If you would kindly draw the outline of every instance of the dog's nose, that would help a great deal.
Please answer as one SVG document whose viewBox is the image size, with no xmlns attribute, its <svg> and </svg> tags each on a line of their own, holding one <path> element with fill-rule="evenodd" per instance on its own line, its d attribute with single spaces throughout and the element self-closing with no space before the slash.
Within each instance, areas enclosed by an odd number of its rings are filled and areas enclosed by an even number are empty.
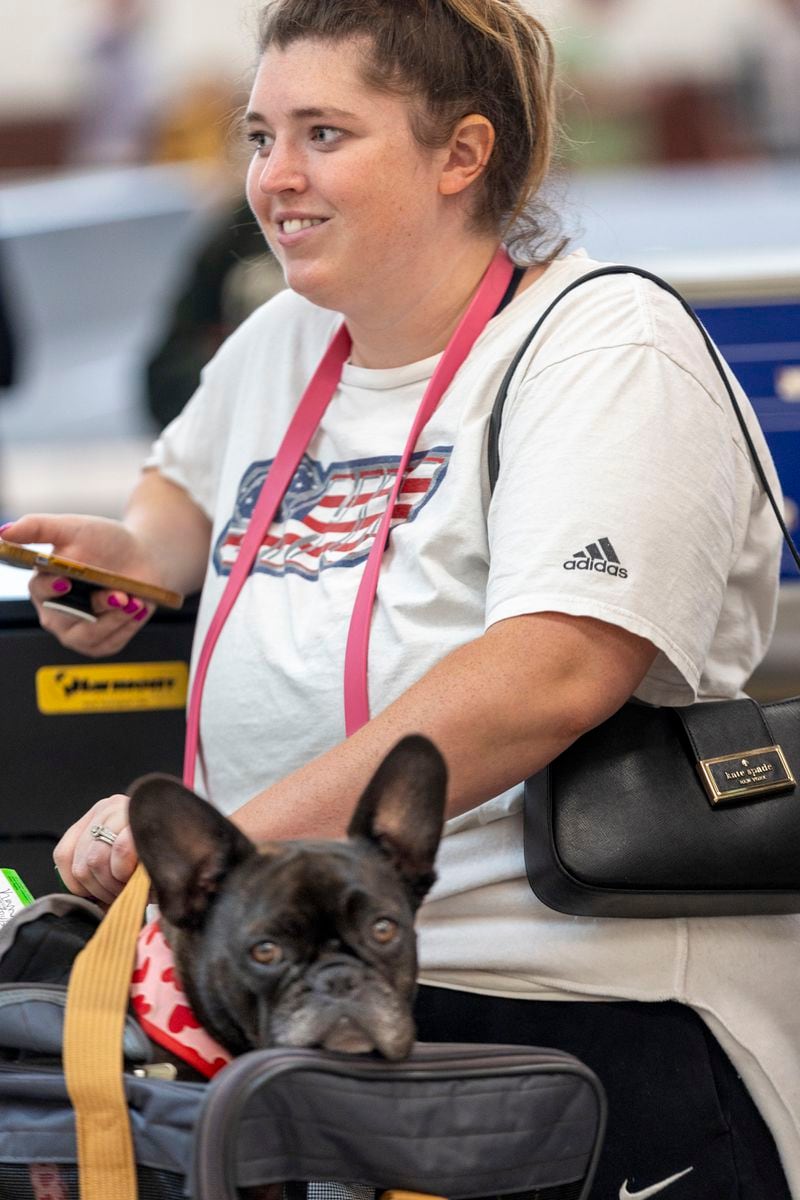
<svg viewBox="0 0 800 1200">
<path fill-rule="evenodd" d="M 317 986 L 322 992 L 331 996 L 340 997 L 350 994 L 355 990 L 359 982 L 359 972 L 353 967 L 346 963 L 329 963 L 321 966 L 317 975 Z"/>
</svg>

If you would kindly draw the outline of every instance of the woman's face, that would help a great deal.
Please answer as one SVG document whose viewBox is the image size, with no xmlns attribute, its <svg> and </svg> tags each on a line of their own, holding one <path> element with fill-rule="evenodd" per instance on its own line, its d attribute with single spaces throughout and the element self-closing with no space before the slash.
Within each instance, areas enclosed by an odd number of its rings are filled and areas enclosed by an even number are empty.
<svg viewBox="0 0 800 1200">
<path fill-rule="evenodd" d="M 346 313 L 366 303 L 378 306 L 396 287 L 405 288 L 416 272 L 425 269 L 427 250 L 435 246 L 445 220 L 453 221 L 437 184 L 450 151 L 422 148 L 411 133 L 408 101 L 376 91 L 362 81 L 359 69 L 361 49 L 359 43 L 301 40 L 284 49 L 270 48 L 263 55 L 251 94 L 247 124 L 254 151 L 247 178 L 247 198 L 270 245 L 283 266 L 289 286 L 317 304 Z"/>
</svg>

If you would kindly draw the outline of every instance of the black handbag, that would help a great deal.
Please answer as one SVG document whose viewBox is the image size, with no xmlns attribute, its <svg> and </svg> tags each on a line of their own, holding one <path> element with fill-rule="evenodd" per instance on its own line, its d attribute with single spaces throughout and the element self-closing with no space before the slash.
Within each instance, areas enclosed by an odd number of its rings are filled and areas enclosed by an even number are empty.
<svg viewBox="0 0 800 1200">
<path fill-rule="evenodd" d="M 550 908 L 572 915 L 614 917 L 716 916 L 800 913 L 800 696 L 764 705 L 750 699 L 701 702 L 682 707 L 653 706 L 632 700 L 599 726 L 580 737 L 542 771 L 525 782 L 523 814 L 526 873 L 533 892 Z M 499 431 L 508 387 L 519 363 L 547 316 L 568 292 L 598 276 L 627 273 L 641 275 L 676 297 L 699 329 L 726 388 L 752 458 L 754 468 L 797 564 L 800 560 L 715 347 L 686 300 L 661 278 L 639 268 L 615 266 L 589 272 L 566 287 L 546 309 L 515 355 L 503 379 L 490 419 L 488 457 L 490 485 L 493 490 L 499 472 Z"/>
</svg>

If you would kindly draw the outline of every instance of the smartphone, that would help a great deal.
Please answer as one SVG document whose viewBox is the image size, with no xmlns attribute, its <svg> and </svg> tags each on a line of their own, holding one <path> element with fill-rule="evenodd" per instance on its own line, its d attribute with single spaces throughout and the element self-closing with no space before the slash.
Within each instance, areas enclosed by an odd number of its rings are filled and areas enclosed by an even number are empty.
<svg viewBox="0 0 800 1200">
<path fill-rule="evenodd" d="M 164 607 L 177 610 L 181 608 L 184 600 L 181 594 L 107 570 L 5 541 L 0 537 L 0 562 L 25 569 L 37 569 L 46 573 L 56 574 L 74 581 L 70 592 L 64 596 L 45 601 L 45 606 L 90 620 L 96 619 L 91 608 L 91 592 L 96 589 L 119 590 Z"/>
</svg>

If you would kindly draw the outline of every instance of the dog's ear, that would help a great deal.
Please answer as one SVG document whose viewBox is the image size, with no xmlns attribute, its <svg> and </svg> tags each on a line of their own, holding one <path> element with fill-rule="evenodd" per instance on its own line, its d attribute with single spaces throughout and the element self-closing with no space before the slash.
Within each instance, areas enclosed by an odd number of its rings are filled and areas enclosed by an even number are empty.
<svg viewBox="0 0 800 1200">
<path fill-rule="evenodd" d="M 443 757 L 431 741 L 420 735 L 412 735 L 404 738 L 391 750 L 378 768 L 359 801 L 348 828 L 348 837 L 364 838 L 377 844 L 388 857 L 408 887 L 415 907 L 420 903 L 435 880 L 434 861 L 441 835 L 446 795 L 447 771 Z"/>
<path fill-rule="evenodd" d="M 184 786 L 179 780 L 168 775 L 152 774 L 138 779 L 130 789 L 129 819 L 137 852 L 152 881 L 160 909 L 167 921 L 178 927 L 197 928 L 202 924 L 221 882 L 231 869 L 255 851 L 255 847 L 241 831 L 209 803 Z"/>
</svg>

